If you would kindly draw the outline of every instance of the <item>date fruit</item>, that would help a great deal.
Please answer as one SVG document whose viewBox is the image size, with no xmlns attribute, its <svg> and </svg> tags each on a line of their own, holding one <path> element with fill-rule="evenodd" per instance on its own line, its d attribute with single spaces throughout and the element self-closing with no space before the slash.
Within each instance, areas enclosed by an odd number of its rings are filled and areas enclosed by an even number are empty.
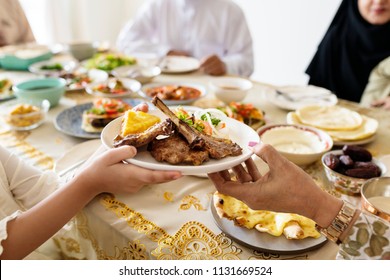
<svg viewBox="0 0 390 280">
<path fill-rule="evenodd" d="M 329 168 L 333 170 L 337 169 L 340 163 L 340 161 L 338 157 L 336 155 L 332 154 L 329 154 L 324 157 L 324 161 L 325 165 L 329 167 Z"/>
<path fill-rule="evenodd" d="M 348 155 L 352 160 L 357 161 L 368 162 L 372 160 L 372 156 L 370 152 L 366 149 L 362 147 L 355 145 L 345 145 L 342 150 L 343 150 L 344 155 Z"/>
<path fill-rule="evenodd" d="M 353 145 L 345 145 L 342 150 L 343 153 L 338 155 L 330 153 L 324 157 L 324 164 L 331 169 L 341 174 L 356 178 L 362 178 L 367 179 L 381 176 L 381 169 L 372 161 L 372 157 L 371 153 L 367 150 L 361 147 Z"/>
<path fill-rule="evenodd" d="M 362 178 L 367 179 L 375 177 L 378 177 L 377 172 L 375 169 L 369 168 L 359 167 L 361 168 L 352 168 L 345 171 L 345 175 L 356 178 Z"/>
<path fill-rule="evenodd" d="M 340 162 L 344 165 L 350 167 L 354 165 L 354 161 L 352 160 L 350 156 L 346 155 L 341 155 L 339 158 Z"/>
</svg>

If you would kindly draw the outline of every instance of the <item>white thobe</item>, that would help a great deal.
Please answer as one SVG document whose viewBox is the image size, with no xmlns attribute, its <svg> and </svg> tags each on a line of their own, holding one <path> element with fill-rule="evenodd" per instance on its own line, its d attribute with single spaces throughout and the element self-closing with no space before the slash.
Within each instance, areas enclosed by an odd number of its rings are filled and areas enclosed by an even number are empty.
<svg viewBox="0 0 390 280">
<path fill-rule="evenodd" d="M 118 50 L 130 55 L 137 53 L 154 53 L 161 57 L 165 55 L 169 50 L 185 51 L 195 58 L 202 59 L 211 55 L 218 55 L 227 66 L 227 73 L 244 76 L 250 76 L 254 70 L 252 38 L 243 12 L 237 4 L 229 0 L 151 0 L 141 7 L 135 18 L 127 23 L 118 36 L 117 45 Z"/>
</svg>

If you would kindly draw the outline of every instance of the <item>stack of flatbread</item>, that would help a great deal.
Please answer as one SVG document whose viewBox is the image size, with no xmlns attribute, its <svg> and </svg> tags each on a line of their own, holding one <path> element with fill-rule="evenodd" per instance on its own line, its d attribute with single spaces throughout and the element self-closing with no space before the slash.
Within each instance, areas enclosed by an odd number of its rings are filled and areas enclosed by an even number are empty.
<svg viewBox="0 0 390 280">
<path fill-rule="evenodd" d="M 312 106 L 302 107 L 294 112 L 290 112 L 287 116 L 287 122 L 291 124 L 297 124 L 311 126 L 325 131 L 333 138 L 334 142 L 352 142 L 359 141 L 373 137 L 377 131 L 378 127 L 378 121 L 374 119 L 358 113 L 349 109 L 335 105 L 333 106 L 328 106 L 310 105 Z"/>
</svg>

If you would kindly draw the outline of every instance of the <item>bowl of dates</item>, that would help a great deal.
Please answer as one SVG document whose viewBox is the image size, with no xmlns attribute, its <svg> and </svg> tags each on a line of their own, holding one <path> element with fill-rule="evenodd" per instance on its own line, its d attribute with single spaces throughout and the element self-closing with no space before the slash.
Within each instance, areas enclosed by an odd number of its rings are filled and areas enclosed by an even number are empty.
<svg viewBox="0 0 390 280">
<path fill-rule="evenodd" d="M 384 164 L 372 157 L 372 154 L 365 148 L 355 145 L 345 145 L 342 149 L 328 152 L 322 156 L 322 163 L 324 167 L 326 176 L 336 190 L 349 195 L 360 195 L 362 185 L 369 179 L 379 177 L 386 173 L 386 168 Z"/>
</svg>

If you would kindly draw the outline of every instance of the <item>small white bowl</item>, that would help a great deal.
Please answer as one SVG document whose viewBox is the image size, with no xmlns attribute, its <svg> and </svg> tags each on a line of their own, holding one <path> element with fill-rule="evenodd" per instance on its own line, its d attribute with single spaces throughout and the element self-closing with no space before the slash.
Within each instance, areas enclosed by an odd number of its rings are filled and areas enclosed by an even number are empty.
<svg viewBox="0 0 390 280">
<path fill-rule="evenodd" d="M 322 155 L 331 149 L 333 145 L 333 141 L 329 134 L 321 130 L 310 127 L 296 125 L 282 124 L 276 124 L 274 125 L 269 125 L 262 127 L 258 130 L 258 133 L 262 142 L 271 145 L 289 160 L 297 165 L 302 166 L 308 165 L 320 159 Z"/>
<path fill-rule="evenodd" d="M 134 79 L 138 81 L 142 84 L 148 83 L 150 82 L 156 77 L 161 74 L 161 69 L 157 66 L 149 66 L 133 65 L 129 65 L 127 66 L 123 66 L 116 68 L 112 71 L 112 73 L 115 77 L 122 78 L 127 78 Z"/>
<path fill-rule="evenodd" d="M 215 78 L 210 81 L 210 88 L 213 93 L 214 91 L 215 97 L 227 104 L 231 102 L 239 102 L 243 100 L 247 95 L 248 91 L 253 87 L 253 83 L 249 80 L 244 78 L 236 77 L 218 77 L 220 78 Z"/>
</svg>

